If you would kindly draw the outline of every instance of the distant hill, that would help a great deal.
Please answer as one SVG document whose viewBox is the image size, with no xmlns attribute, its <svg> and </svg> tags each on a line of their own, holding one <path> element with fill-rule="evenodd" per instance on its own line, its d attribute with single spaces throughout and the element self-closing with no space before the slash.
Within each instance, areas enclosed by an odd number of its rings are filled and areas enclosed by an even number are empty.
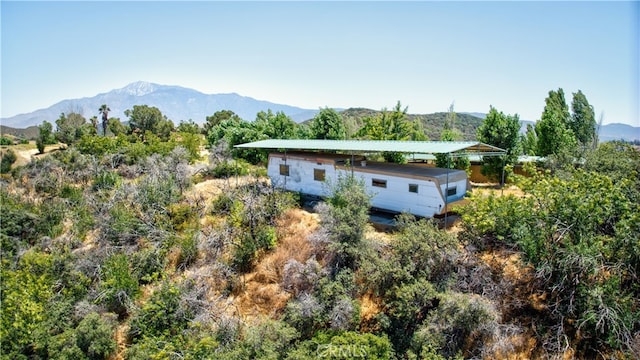
<svg viewBox="0 0 640 360">
<path fill-rule="evenodd" d="M 18 138 L 25 139 L 29 140 L 36 139 L 39 134 L 39 130 L 37 126 L 31 126 L 23 129 L 21 128 L 17 128 L 9 127 L 4 125 L 0 125 L 0 135 L 11 135 Z"/>
<path fill-rule="evenodd" d="M 247 121 L 254 120 L 258 112 L 270 109 L 274 112 L 282 111 L 295 121 L 299 122 L 312 118 L 319 110 L 307 109 L 255 99 L 233 93 L 227 94 L 205 94 L 192 89 L 176 86 L 169 86 L 140 81 L 128 85 L 124 87 L 94 96 L 78 99 L 64 100 L 44 109 L 37 110 L 33 112 L 0 119 L 2 125 L 20 128 L 41 124 L 44 120 L 54 123 L 62 112 L 67 113 L 73 112 L 80 113 L 88 119 L 93 116 L 98 116 L 98 109 L 102 104 L 106 104 L 112 109 L 108 116 L 128 120 L 123 111 L 132 109 L 134 105 L 145 105 L 157 107 L 165 115 L 177 125 L 182 120 L 192 120 L 200 124 L 209 116 L 220 110 L 231 110 Z"/>
</svg>

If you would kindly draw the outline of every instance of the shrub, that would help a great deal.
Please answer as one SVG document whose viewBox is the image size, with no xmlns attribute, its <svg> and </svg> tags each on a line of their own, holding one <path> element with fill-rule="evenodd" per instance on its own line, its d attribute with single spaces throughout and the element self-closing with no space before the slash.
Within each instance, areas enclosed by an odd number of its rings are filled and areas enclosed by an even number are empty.
<svg viewBox="0 0 640 360">
<path fill-rule="evenodd" d="M 12 164 L 16 162 L 17 158 L 16 154 L 13 150 L 9 149 L 2 156 L 0 163 L 0 173 L 4 174 L 10 172 Z"/>
<path fill-rule="evenodd" d="M 7 145 L 13 145 L 13 141 L 10 139 L 4 136 L 1 136 L 0 139 L 0 145 L 4 146 Z"/>
<path fill-rule="evenodd" d="M 117 187 L 120 182 L 120 177 L 116 172 L 103 169 L 96 175 L 94 179 L 92 188 L 96 191 L 101 190 L 109 190 Z"/>
<path fill-rule="evenodd" d="M 106 259 L 101 268 L 101 280 L 99 286 L 99 291 L 97 299 L 101 304 L 105 305 L 108 310 L 122 316 L 126 314 L 134 298 L 138 292 L 138 283 L 133 275 L 129 266 L 130 260 L 126 254 L 115 254 Z"/>
<path fill-rule="evenodd" d="M 298 347 L 289 353 L 287 359 L 315 359 L 319 358 L 336 359 L 355 359 L 359 358 L 387 360 L 395 358 L 394 350 L 389 340 L 384 336 L 380 336 L 368 333 L 363 334 L 351 331 L 344 332 L 320 332 L 311 340 L 300 343 Z"/>
<path fill-rule="evenodd" d="M 115 325 L 115 319 L 112 319 L 107 316 L 102 316 L 97 313 L 91 313 L 81 320 L 76 329 L 76 345 L 87 355 L 89 359 L 107 359 L 116 349 L 116 343 L 114 337 Z"/>
</svg>

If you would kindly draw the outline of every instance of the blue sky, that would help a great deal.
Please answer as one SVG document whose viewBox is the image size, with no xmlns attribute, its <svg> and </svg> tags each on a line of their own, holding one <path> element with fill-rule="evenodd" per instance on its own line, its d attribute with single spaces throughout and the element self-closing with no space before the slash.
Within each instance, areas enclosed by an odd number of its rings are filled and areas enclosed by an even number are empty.
<svg viewBox="0 0 640 360">
<path fill-rule="evenodd" d="M 259 99 L 307 108 L 334 107 L 392 108 L 398 100 L 413 113 L 445 112 L 453 101 L 456 111 L 488 112 L 490 104 L 508 114 L 518 113 L 521 119 L 538 120 L 549 90 L 563 88 L 569 104 L 572 92 L 583 91 L 599 116 L 604 113 L 604 123 L 620 122 L 640 126 L 639 89 L 640 2 L 247 2 L 1 2 L 1 117 L 6 117 L 47 107 L 61 100 L 93 96 L 139 80 L 193 88 L 205 93 L 237 93 Z"/>
</svg>

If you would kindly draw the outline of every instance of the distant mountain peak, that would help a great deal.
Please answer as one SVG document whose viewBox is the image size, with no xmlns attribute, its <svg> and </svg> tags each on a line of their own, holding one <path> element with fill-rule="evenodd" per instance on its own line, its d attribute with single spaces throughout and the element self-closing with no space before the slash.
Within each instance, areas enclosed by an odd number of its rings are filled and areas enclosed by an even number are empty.
<svg viewBox="0 0 640 360">
<path fill-rule="evenodd" d="M 115 92 L 120 93 L 136 96 L 143 96 L 152 93 L 158 89 L 161 85 L 156 84 L 144 81 L 138 81 L 127 85 L 120 89 L 115 90 Z"/>
</svg>

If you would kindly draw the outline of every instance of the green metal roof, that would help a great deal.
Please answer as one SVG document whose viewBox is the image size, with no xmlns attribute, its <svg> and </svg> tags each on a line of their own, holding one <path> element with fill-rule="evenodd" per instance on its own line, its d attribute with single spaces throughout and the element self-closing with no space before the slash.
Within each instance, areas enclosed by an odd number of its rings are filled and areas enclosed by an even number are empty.
<svg viewBox="0 0 640 360">
<path fill-rule="evenodd" d="M 463 152 L 464 153 L 480 153 L 485 155 L 505 153 L 505 150 L 486 144 L 479 142 L 443 141 L 394 141 L 372 140 L 320 140 L 298 139 L 294 140 L 290 139 L 270 139 L 237 145 L 234 147 L 242 148 L 282 149 L 293 150 L 322 150 L 341 151 L 364 152 L 393 152 L 430 154 Z"/>
</svg>

